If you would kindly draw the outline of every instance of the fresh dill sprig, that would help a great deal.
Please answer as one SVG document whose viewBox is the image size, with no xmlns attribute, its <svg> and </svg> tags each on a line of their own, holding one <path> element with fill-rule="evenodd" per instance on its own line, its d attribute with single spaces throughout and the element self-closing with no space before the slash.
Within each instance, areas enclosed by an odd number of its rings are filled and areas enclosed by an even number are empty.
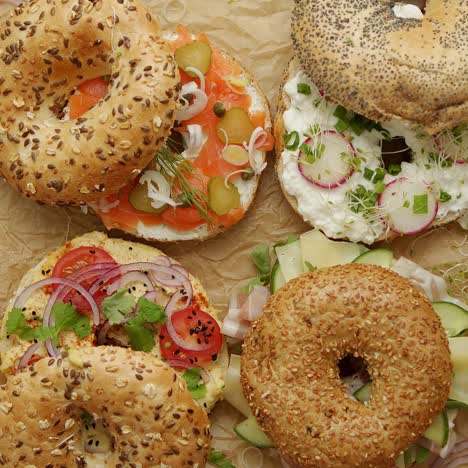
<svg viewBox="0 0 468 468">
<path fill-rule="evenodd" d="M 212 224 L 212 219 L 209 213 L 209 201 L 207 196 L 201 191 L 189 182 L 188 176 L 193 173 L 193 165 L 179 153 L 173 150 L 166 144 L 158 152 L 155 159 L 160 168 L 160 172 L 166 177 L 176 180 L 175 186 L 181 190 L 180 196 L 187 204 L 196 208 L 202 217 L 206 220 L 208 224 Z"/>
</svg>

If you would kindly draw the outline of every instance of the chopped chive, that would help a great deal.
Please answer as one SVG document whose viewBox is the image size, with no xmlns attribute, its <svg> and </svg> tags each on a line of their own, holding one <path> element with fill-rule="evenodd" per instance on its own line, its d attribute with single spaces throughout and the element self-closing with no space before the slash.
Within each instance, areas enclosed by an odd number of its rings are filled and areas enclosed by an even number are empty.
<svg viewBox="0 0 468 468">
<path fill-rule="evenodd" d="M 386 187 L 385 183 L 382 181 L 378 181 L 375 185 L 375 192 L 379 194 L 383 193 Z"/>
<path fill-rule="evenodd" d="M 401 165 L 397 164 L 390 164 L 387 170 L 389 174 L 395 176 L 401 173 Z"/>
<path fill-rule="evenodd" d="M 366 167 L 364 170 L 364 176 L 367 180 L 372 181 L 375 172 L 373 170 Z"/>
<path fill-rule="evenodd" d="M 408 208 L 410 207 L 410 203 L 409 200 L 407 200 L 403 203 L 403 207 Z"/>
<path fill-rule="evenodd" d="M 335 110 L 333 114 L 339 120 L 348 120 L 347 117 L 347 113 L 348 111 L 343 107 L 339 105 L 338 105 Z"/>
<path fill-rule="evenodd" d="M 285 134 L 284 137 L 284 141 L 286 149 L 290 151 L 296 151 L 299 145 L 300 139 L 299 134 L 297 131 L 293 131 L 293 132 Z"/>
<path fill-rule="evenodd" d="M 337 123 L 334 126 L 335 130 L 339 132 L 343 132 L 349 128 L 350 124 L 349 120 L 339 119 Z"/>
<path fill-rule="evenodd" d="M 451 200 L 452 196 L 448 193 L 442 190 L 441 190 L 439 195 L 439 199 L 441 203 Z"/>
<path fill-rule="evenodd" d="M 310 86 L 306 83 L 298 83 L 297 88 L 297 92 L 300 94 L 306 95 L 310 95 L 311 94 L 311 90 Z"/>
<path fill-rule="evenodd" d="M 413 198 L 413 213 L 416 214 L 427 214 L 428 212 L 428 197 L 427 193 L 422 195 L 415 195 Z"/>
</svg>

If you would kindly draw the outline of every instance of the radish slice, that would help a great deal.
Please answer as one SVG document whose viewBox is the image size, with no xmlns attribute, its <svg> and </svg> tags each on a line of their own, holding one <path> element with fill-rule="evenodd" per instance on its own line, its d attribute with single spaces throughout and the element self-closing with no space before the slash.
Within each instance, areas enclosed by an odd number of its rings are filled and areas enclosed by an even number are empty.
<svg viewBox="0 0 468 468">
<path fill-rule="evenodd" d="M 397 233 L 409 235 L 420 233 L 431 226 L 438 212 L 438 202 L 428 186 L 421 182 L 416 181 L 412 181 L 406 178 L 399 178 L 388 184 L 383 192 L 379 197 L 378 203 L 380 208 L 387 218 L 387 224 L 391 230 Z"/>
<path fill-rule="evenodd" d="M 461 164 L 468 162 L 468 124 L 463 124 L 453 129 L 445 130 L 433 137 L 433 141 L 438 150 L 441 152 L 442 156 L 446 156 L 456 163 Z"/>
<path fill-rule="evenodd" d="M 312 138 L 308 138 L 301 147 L 298 165 L 300 171 L 304 178 L 316 185 L 322 188 L 332 189 L 338 187 L 347 181 L 354 171 L 352 162 L 356 155 L 355 149 L 351 142 L 347 141 L 344 135 L 336 131 L 329 130 L 322 131 Z"/>
</svg>

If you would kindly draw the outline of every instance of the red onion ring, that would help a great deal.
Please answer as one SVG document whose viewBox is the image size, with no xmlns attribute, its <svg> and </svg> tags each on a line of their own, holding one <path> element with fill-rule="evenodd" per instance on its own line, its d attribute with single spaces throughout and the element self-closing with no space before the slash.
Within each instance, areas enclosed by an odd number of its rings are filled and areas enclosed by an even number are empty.
<svg viewBox="0 0 468 468">
<path fill-rule="evenodd" d="M 182 274 L 187 277 L 187 279 L 189 278 L 189 274 L 187 270 L 181 265 L 176 263 L 172 263 L 170 267 L 178 271 Z"/>
<path fill-rule="evenodd" d="M 152 291 L 154 291 L 154 287 L 150 279 L 147 275 L 140 271 L 131 271 L 126 273 L 114 282 L 106 287 L 107 295 L 112 295 L 118 290 L 124 288 L 128 284 L 135 282 L 139 282 L 143 283 Z"/>
<path fill-rule="evenodd" d="M 209 383 L 212 379 L 212 378 L 206 370 L 201 367 L 191 364 L 181 360 L 167 360 L 165 363 L 174 368 L 182 368 L 187 369 L 198 368 L 200 371 L 200 376 L 204 382 L 205 383 Z"/>
<path fill-rule="evenodd" d="M 153 263 L 160 265 L 167 266 L 171 266 L 171 260 L 168 256 L 164 255 L 158 255 L 153 261 Z"/>
<path fill-rule="evenodd" d="M 131 271 L 151 272 L 155 280 L 163 286 L 172 287 L 183 287 L 187 293 L 188 303 L 190 303 L 193 295 L 193 288 L 188 278 L 173 268 L 148 262 L 138 262 L 119 266 L 114 268 L 105 274 L 97 281 L 93 284 L 89 290 L 90 294 L 95 294 L 97 290 L 107 283 L 113 278 L 118 275 L 123 275 Z"/>
<path fill-rule="evenodd" d="M 451 462 L 447 462 L 447 459 L 439 458 L 432 464 L 431 468 L 455 468 L 458 464 L 451 464 L 463 459 L 468 455 L 462 455 Z M 452 451 L 449 455 L 450 458 L 468 449 L 468 439 L 455 445 Z"/>
<path fill-rule="evenodd" d="M 41 341 L 36 343 L 32 344 L 26 351 L 20 359 L 17 367 L 18 369 L 19 370 L 24 368 L 27 366 L 30 359 L 41 346 L 42 345 Z"/>
<path fill-rule="evenodd" d="M 183 290 L 176 291 L 167 304 L 165 308 L 165 313 L 169 320 L 166 323 L 166 328 L 169 335 L 172 341 L 180 348 L 187 351 L 193 351 L 197 352 L 204 351 L 210 348 L 210 343 L 202 343 L 198 344 L 190 343 L 182 338 L 176 331 L 173 324 L 172 320 L 172 316 L 176 309 L 177 304 L 182 298 L 187 297 Z M 190 301 L 187 300 L 186 305 L 190 304 Z"/>
</svg>

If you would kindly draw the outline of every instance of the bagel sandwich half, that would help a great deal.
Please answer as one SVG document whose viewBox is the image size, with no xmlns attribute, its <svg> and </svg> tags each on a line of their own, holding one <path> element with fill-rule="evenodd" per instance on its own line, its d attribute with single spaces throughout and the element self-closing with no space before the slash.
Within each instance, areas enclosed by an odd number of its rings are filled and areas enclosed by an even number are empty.
<svg viewBox="0 0 468 468">
<path fill-rule="evenodd" d="M 108 229 L 115 228 L 147 240 L 160 241 L 202 240 L 216 236 L 241 220 L 254 200 L 261 174 L 265 167 L 267 151 L 273 149 L 272 122 L 267 100 L 254 78 L 235 58 L 212 45 L 205 35 L 194 36 L 188 29 L 179 26 L 177 32 L 166 36 L 174 52 L 182 79 L 181 107 L 176 113 L 176 123 L 167 143 L 150 164 L 129 186 L 91 206 L 100 217 Z"/>
<path fill-rule="evenodd" d="M 132 242 L 109 238 L 103 233 L 91 232 L 68 242 L 62 247 L 44 257 L 39 263 L 25 274 L 3 314 L 0 340 L 1 372 L 7 377 L 39 360 L 54 357 L 70 348 L 79 350 L 87 347 L 111 345 L 125 347 L 131 350 L 143 351 L 163 360 L 179 374 L 190 380 L 193 398 L 208 412 L 221 397 L 227 361 L 227 352 L 218 322 L 218 311 L 213 308 L 201 282 L 178 263 L 155 248 Z"/>
<path fill-rule="evenodd" d="M 341 238 L 368 244 L 402 235 L 418 234 L 430 228 L 460 219 L 460 224 L 468 211 L 468 131 L 466 125 L 431 136 L 422 129 L 406 122 L 397 120 L 382 122 L 373 121 L 346 109 L 328 99 L 316 86 L 296 58 L 291 61 L 284 77 L 274 126 L 277 158 L 276 169 L 283 192 L 293 208 L 310 225 L 320 229 L 330 238 Z"/>
</svg>

